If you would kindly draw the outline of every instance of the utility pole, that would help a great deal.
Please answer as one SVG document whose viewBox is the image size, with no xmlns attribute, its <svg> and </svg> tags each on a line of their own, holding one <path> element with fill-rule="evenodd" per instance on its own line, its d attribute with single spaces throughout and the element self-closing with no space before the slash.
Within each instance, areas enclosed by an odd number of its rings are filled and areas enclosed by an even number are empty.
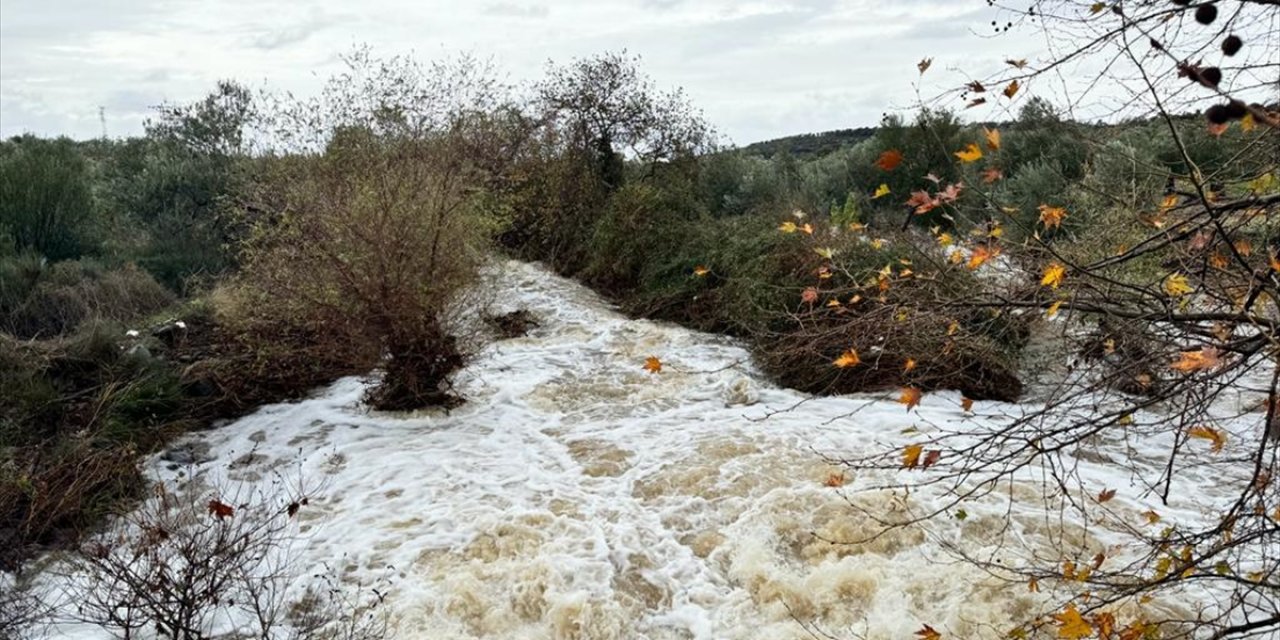
<svg viewBox="0 0 1280 640">
<path fill-rule="evenodd" d="M 107 140 L 107 130 L 105 118 L 105 107 L 100 105 L 98 108 L 98 112 L 101 128 L 101 136 L 103 140 Z"/>
</svg>

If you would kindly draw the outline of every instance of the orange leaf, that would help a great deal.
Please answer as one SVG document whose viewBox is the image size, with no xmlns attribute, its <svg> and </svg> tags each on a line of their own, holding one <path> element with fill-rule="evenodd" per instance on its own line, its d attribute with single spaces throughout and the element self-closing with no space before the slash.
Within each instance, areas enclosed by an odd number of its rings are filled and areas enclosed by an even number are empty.
<svg viewBox="0 0 1280 640">
<path fill-rule="evenodd" d="M 234 512 L 234 508 L 216 499 L 208 501 L 207 507 L 210 514 L 220 519 L 233 516 Z"/>
<path fill-rule="evenodd" d="M 1019 90 L 1020 86 L 1017 80 L 1013 80 L 1007 85 L 1003 91 L 1003 94 L 1008 98 L 1012 98 Z"/>
<path fill-rule="evenodd" d="M 1211 444 L 1211 450 L 1216 453 L 1222 450 L 1226 440 L 1226 435 L 1219 430 L 1205 426 L 1195 426 L 1188 429 L 1188 435 L 1192 437 L 1208 440 Z"/>
<path fill-rule="evenodd" d="M 881 153 L 875 164 L 882 170 L 887 171 L 892 171 L 900 165 L 904 158 L 901 152 L 896 149 L 890 149 Z"/>
<path fill-rule="evenodd" d="M 909 372 L 914 370 L 917 366 L 917 361 L 909 357 L 904 364 L 904 372 Z"/>
<path fill-rule="evenodd" d="M 710 273 L 710 270 L 706 267 L 702 265 L 697 265 L 693 270 L 694 275 L 699 277 L 703 277 Z"/>
<path fill-rule="evenodd" d="M 1063 613 L 1053 615 L 1054 619 L 1058 621 L 1059 627 L 1057 637 L 1061 639 L 1072 640 L 1079 640 L 1093 635 L 1094 630 L 1090 624 L 1086 622 L 1073 604 L 1067 606 Z"/>
<path fill-rule="evenodd" d="M 921 402 L 922 397 L 922 393 L 918 388 L 912 387 L 905 387 L 902 390 L 898 400 L 899 403 L 906 405 L 908 412 Z"/>
<path fill-rule="evenodd" d="M 922 640 L 941 640 L 942 636 L 939 632 L 926 623 L 921 629 L 913 634 L 917 636 Z"/>
<path fill-rule="evenodd" d="M 909 206 L 915 207 L 915 214 L 923 214 L 939 206 L 940 202 L 928 194 L 928 192 L 921 190 L 911 192 L 911 196 L 905 204 Z"/>
<path fill-rule="evenodd" d="M 846 480 L 843 473 L 834 472 L 829 474 L 824 483 L 825 486 L 834 488 L 843 486 Z"/>
<path fill-rule="evenodd" d="M 971 412 L 974 403 L 973 399 L 966 397 L 962 397 L 961 403 L 962 411 L 967 412 Z"/>
<path fill-rule="evenodd" d="M 855 366 L 861 362 L 856 350 L 852 349 L 846 351 L 833 361 L 833 363 L 836 367 L 845 368 Z"/>
<path fill-rule="evenodd" d="M 1043 204 L 1038 207 L 1040 214 L 1039 221 L 1047 228 L 1051 228 L 1060 227 L 1063 220 L 1067 214 L 1065 208 L 1059 207 L 1053 207 Z"/>
<path fill-rule="evenodd" d="M 902 456 L 903 464 L 903 468 L 909 469 L 913 469 L 918 466 L 923 449 L 922 445 L 914 444 L 906 447 L 903 452 Z"/>
<path fill-rule="evenodd" d="M 986 129 L 984 126 L 984 132 L 986 140 L 987 149 L 994 151 L 999 150 L 1001 145 L 1001 136 L 998 129 Z"/>
<path fill-rule="evenodd" d="M 969 270 L 976 270 L 991 259 L 1000 255 L 1000 251 L 998 247 L 990 246 L 986 244 L 979 244 L 974 248 L 966 265 Z"/>
<path fill-rule="evenodd" d="M 1200 371 L 1210 370 L 1222 364 L 1219 350 L 1213 347 L 1205 347 L 1196 351 L 1186 351 L 1181 353 L 1179 359 L 1172 364 L 1169 368 L 1188 374 Z"/>
<path fill-rule="evenodd" d="M 662 369 L 662 363 L 658 357 L 654 356 L 649 356 L 644 362 L 643 369 L 657 375 Z"/>
</svg>

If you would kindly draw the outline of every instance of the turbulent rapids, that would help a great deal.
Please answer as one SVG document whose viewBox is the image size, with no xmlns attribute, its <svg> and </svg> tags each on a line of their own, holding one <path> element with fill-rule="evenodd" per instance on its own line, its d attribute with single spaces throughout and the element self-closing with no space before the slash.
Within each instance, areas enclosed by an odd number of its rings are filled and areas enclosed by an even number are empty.
<svg viewBox="0 0 1280 640">
<path fill-rule="evenodd" d="M 1055 547 L 1104 548 L 1092 531 L 1051 542 L 1042 514 L 1015 518 L 1019 529 L 1002 535 L 1004 500 L 976 501 L 965 515 L 930 529 L 901 529 L 855 545 L 840 542 L 866 538 L 880 530 L 867 511 L 887 517 L 932 498 L 850 490 L 825 481 L 839 469 L 826 461 L 877 444 L 894 444 L 912 426 L 964 419 L 957 393 L 929 394 L 915 413 L 881 396 L 811 398 L 767 384 L 752 368 L 746 351 L 729 339 L 621 316 L 586 288 L 535 266 L 513 262 L 502 265 L 497 306 L 531 311 L 540 322 L 526 337 L 490 343 L 454 382 L 467 404 L 451 411 L 401 415 L 372 414 L 359 403 L 365 382 L 347 378 L 303 402 L 271 406 L 225 427 L 193 436 L 210 444 L 213 460 L 197 469 L 245 483 L 296 475 L 321 488 L 298 516 L 297 566 L 303 571 L 335 566 L 345 582 L 383 585 L 396 638 L 624 639 L 813 638 L 815 633 L 839 637 L 908 638 L 926 623 L 957 638 L 997 637 L 1035 614 L 1041 595 L 996 579 L 943 551 L 950 544 L 998 554 L 1049 557 Z M 154 475 L 173 484 L 180 473 L 157 458 Z M 654 354 L 664 362 L 660 374 L 644 371 L 644 360 Z M 102 632 L 68 627 L 58 632 L 98 638 Z M 993 546 L 1013 539 L 1024 548 L 1002 552 Z M 1034 502 L 1039 494 L 1028 486 L 1018 498 Z"/>
</svg>

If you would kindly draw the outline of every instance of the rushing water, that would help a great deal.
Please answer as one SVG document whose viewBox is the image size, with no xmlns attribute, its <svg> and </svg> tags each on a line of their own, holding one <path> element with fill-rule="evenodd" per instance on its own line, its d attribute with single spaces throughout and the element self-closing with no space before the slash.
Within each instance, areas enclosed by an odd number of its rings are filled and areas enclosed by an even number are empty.
<svg viewBox="0 0 1280 640">
<path fill-rule="evenodd" d="M 1072 544 L 1087 552 L 1104 546 L 1088 534 L 1049 543 L 1044 522 L 1029 514 L 1001 535 L 1003 499 L 973 505 L 967 516 L 929 530 L 899 530 L 863 544 L 834 544 L 876 532 L 877 525 L 852 504 L 886 515 L 930 499 L 829 487 L 824 482 L 834 470 L 823 458 L 905 441 L 902 431 L 924 421 L 964 420 L 957 393 L 930 393 L 914 414 L 887 397 L 809 398 L 768 384 L 751 368 L 746 350 L 731 340 L 665 324 L 625 318 L 583 287 L 533 266 L 514 262 L 500 267 L 499 306 L 528 309 L 541 321 L 526 337 L 493 342 L 457 377 L 456 390 L 469 401 L 457 410 L 403 416 L 371 413 L 359 402 L 365 383 L 347 378 L 303 402 L 267 407 L 233 424 L 196 436 L 210 443 L 216 460 L 204 467 L 250 483 L 278 473 L 299 474 L 322 489 L 300 515 L 299 566 L 336 565 L 348 581 L 386 580 L 393 628 L 401 638 L 625 639 L 813 638 L 812 630 L 846 638 L 910 638 L 925 622 L 954 638 L 996 637 L 1039 612 L 1042 595 L 999 581 L 941 551 L 943 542 L 1021 556 L 1052 557 L 1050 546 Z M 642 369 L 647 356 L 661 357 L 664 369 L 655 375 Z M 177 472 L 155 461 L 155 474 L 172 483 Z M 1019 498 L 1034 502 L 1039 494 L 1028 487 Z"/>
</svg>

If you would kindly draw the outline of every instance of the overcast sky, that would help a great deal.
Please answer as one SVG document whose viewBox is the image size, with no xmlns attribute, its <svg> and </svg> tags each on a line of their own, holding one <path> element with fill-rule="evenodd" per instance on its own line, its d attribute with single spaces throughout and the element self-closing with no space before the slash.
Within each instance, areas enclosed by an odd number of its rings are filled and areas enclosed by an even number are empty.
<svg viewBox="0 0 1280 640">
<path fill-rule="evenodd" d="M 98 108 L 104 108 L 108 134 L 117 137 L 139 132 L 151 106 L 164 101 L 189 101 L 205 95 L 219 78 L 232 78 L 249 84 L 310 93 L 338 66 L 337 57 L 358 44 L 370 44 L 378 54 L 412 53 L 423 60 L 465 51 L 494 58 L 515 83 L 538 78 L 548 59 L 561 62 L 607 50 L 625 49 L 642 57 L 644 70 L 661 86 L 682 86 L 717 129 L 739 144 L 791 134 L 876 124 L 886 110 L 911 106 L 919 59 L 932 56 L 934 65 L 925 78 L 926 91 L 954 83 L 960 68 L 977 75 L 998 67 L 1006 57 L 1035 57 L 1035 34 L 990 38 L 992 14 L 984 0 L 811 0 L 736 2 L 721 0 L 515 0 L 450 2 L 431 0 L 0 0 L 0 136 L 29 132 L 85 138 L 101 135 Z M 973 117 L 997 116 L 974 109 Z"/>
</svg>

